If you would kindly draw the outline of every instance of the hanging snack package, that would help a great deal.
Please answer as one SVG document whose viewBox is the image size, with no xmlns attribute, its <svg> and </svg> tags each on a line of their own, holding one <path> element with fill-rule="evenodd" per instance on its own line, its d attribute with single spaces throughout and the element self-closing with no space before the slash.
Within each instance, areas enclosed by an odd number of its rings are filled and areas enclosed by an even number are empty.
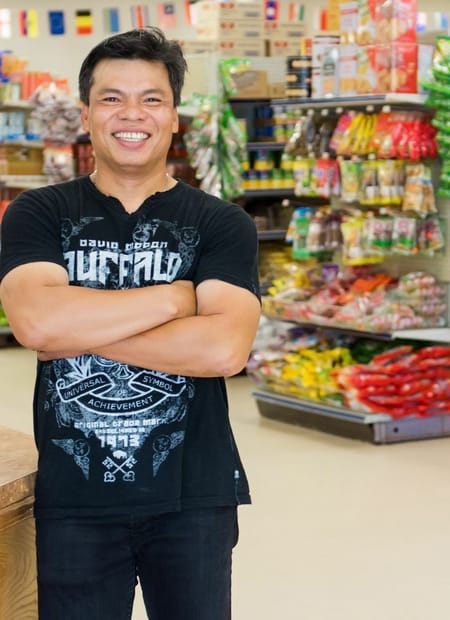
<svg viewBox="0 0 450 620">
<path fill-rule="evenodd" d="M 363 241 L 366 252 L 371 255 L 385 256 L 391 253 L 392 241 L 393 219 L 390 217 L 380 217 L 370 216 L 365 219 L 363 229 Z"/>
<path fill-rule="evenodd" d="M 399 217 L 394 217 L 392 232 L 392 254 L 410 255 L 414 255 L 418 253 L 417 234 L 417 220 L 414 218 L 397 216 Z"/>
<path fill-rule="evenodd" d="M 362 162 L 361 167 L 360 203 L 366 205 L 373 205 L 380 202 L 380 190 L 378 174 L 379 162 L 375 160 L 367 160 Z"/>
<path fill-rule="evenodd" d="M 341 183 L 341 197 L 343 201 L 349 203 L 357 201 L 360 195 L 361 161 L 340 159 L 339 164 Z"/>
<path fill-rule="evenodd" d="M 377 172 L 378 173 L 379 195 L 379 203 L 385 205 L 397 205 L 401 204 L 403 192 L 403 187 L 399 185 L 399 180 L 397 172 L 399 161 L 390 160 L 379 160 Z"/>
</svg>

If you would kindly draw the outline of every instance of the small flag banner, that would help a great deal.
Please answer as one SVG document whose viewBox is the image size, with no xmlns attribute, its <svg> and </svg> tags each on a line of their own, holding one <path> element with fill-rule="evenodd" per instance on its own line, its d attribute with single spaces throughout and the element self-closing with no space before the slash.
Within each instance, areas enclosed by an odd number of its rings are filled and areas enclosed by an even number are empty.
<svg viewBox="0 0 450 620">
<path fill-rule="evenodd" d="M 51 35 L 61 35 L 65 34 L 65 20 L 63 11 L 48 11 L 49 25 L 49 30 Z"/>
<path fill-rule="evenodd" d="M 187 25 L 192 26 L 196 26 L 198 22 L 197 13 L 196 0 L 187 0 L 185 3 L 185 7 L 186 21 Z"/>
<path fill-rule="evenodd" d="M 120 31 L 119 10 L 118 8 L 104 8 L 103 13 L 104 31 L 107 33 L 117 33 Z"/>
<path fill-rule="evenodd" d="M 171 3 L 160 3 L 158 6 L 158 24 L 160 28 L 165 29 L 176 28 L 176 15 L 175 4 Z"/>
<path fill-rule="evenodd" d="M 90 10 L 77 10 L 75 16 L 76 34 L 81 35 L 87 35 L 92 34 L 93 29 L 93 25 L 92 14 Z"/>
<path fill-rule="evenodd" d="M 289 4 L 289 9 L 288 18 L 290 22 L 304 22 L 304 5 L 299 3 L 291 2 Z"/>
<path fill-rule="evenodd" d="M 11 13 L 10 9 L 0 9 L 0 38 L 11 38 Z"/>
<path fill-rule="evenodd" d="M 132 27 L 140 29 L 150 25 L 149 14 L 148 6 L 144 5 L 135 5 L 130 8 L 131 12 L 131 19 Z"/>
<path fill-rule="evenodd" d="M 278 19 L 278 15 L 279 7 L 278 0 L 265 0 L 265 19 L 268 21 L 277 21 Z"/>
<path fill-rule="evenodd" d="M 38 15 L 36 10 L 20 10 L 19 13 L 19 23 L 20 35 L 28 37 L 37 37 L 39 33 L 38 30 Z"/>
</svg>

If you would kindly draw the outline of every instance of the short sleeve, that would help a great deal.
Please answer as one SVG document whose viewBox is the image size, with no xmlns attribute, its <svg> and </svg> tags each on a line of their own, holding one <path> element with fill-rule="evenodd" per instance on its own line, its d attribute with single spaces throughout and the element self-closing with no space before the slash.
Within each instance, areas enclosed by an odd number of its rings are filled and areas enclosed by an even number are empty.
<svg viewBox="0 0 450 620">
<path fill-rule="evenodd" d="M 218 279 L 245 288 L 260 298 L 258 270 L 258 244 L 256 228 L 253 221 L 245 211 L 237 205 L 224 203 L 216 215 L 210 220 L 200 260 L 194 278 L 195 286 L 208 279 Z"/>
<path fill-rule="evenodd" d="M 52 208 L 50 194 L 33 190 L 21 194 L 10 204 L 3 217 L 1 228 L 0 280 L 15 267 L 28 263 L 42 261 L 52 262 L 65 267 L 61 244 L 59 217 L 55 208 Z"/>
</svg>

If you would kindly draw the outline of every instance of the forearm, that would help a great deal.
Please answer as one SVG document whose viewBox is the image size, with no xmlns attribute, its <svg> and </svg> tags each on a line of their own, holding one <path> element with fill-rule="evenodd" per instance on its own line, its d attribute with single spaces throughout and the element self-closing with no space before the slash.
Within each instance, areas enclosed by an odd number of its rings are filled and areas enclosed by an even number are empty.
<svg viewBox="0 0 450 620">
<path fill-rule="evenodd" d="M 165 373 L 199 377 L 229 376 L 241 371 L 247 360 L 254 338 L 255 330 L 253 326 L 244 332 L 236 329 L 221 315 L 188 317 L 172 321 L 143 333 L 128 338 L 105 347 L 91 348 L 90 352 L 97 355 L 124 363 Z"/>
<path fill-rule="evenodd" d="M 48 351 L 72 350 L 86 351 L 90 348 L 105 346 L 117 341 L 122 341 L 127 338 L 185 314 L 187 308 L 177 288 L 172 285 L 160 285 L 137 289 L 110 291 L 71 286 L 44 286 L 40 294 L 30 293 L 28 300 L 26 291 L 18 309 L 17 301 L 11 302 L 10 322 L 17 339 L 30 348 Z M 9 301 L 6 291 L 4 306 L 8 315 Z"/>
</svg>

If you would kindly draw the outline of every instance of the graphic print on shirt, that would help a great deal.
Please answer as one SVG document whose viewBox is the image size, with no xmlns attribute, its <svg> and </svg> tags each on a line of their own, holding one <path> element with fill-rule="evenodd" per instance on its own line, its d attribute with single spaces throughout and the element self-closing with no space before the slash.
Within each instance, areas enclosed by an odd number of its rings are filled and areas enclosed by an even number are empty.
<svg viewBox="0 0 450 620">
<path fill-rule="evenodd" d="M 183 443 L 189 402 L 194 397 L 194 384 L 190 378 L 143 369 L 93 355 L 83 355 L 75 358 L 59 359 L 51 362 L 55 380 L 48 383 L 46 409 L 55 411 L 59 429 L 75 428 L 87 438 L 54 438 L 52 442 L 73 459 L 88 481 L 93 466 L 90 441 L 94 437 L 107 454 L 101 462 L 104 483 L 113 483 L 117 481 L 135 482 L 135 466 L 139 457 L 136 453 L 151 434 L 153 452 L 151 470 L 155 477 L 172 451 Z M 192 228 L 181 228 L 175 223 L 162 220 L 142 220 L 137 222 L 130 240 L 122 243 L 116 240 L 100 240 L 87 235 L 90 224 L 97 222 L 99 218 L 83 218 L 79 223 L 65 220 L 62 230 L 64 254 L 71 284 L 103 289 L 126 289 L 161 283 L 169 283 L 184 276 L 192 266 L 199 241 L 198 232 Z M 170 431 L 164 428 L 170 423 Z"/>
</svg>

